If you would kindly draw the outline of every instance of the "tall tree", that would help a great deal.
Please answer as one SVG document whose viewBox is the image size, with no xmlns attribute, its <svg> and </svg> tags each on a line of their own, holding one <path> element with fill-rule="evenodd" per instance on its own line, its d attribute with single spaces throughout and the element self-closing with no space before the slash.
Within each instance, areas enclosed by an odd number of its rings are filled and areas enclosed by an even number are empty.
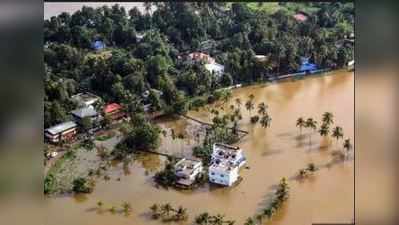
<svg viewBox="0 0 399 225">
<path fill-rule="evenodd" d="M 299 127 L 300 131 L 300 135 L 302 135 L 302 128 L 306 126 L 306 123 L 304 119 L 302 118 L 304 117 L 301 117 L 297 119 L 296 126 Z"/>
<path fill-rule="evenodd" d="M 259 104 L 258 107 L 258 113 L 262 115 L 265 115 L 267 111 L 268 106 L 263 102 Z"/>
<path fill-rule="evenodd" d="M 336 126 L 338 127 L 335 127 L 332 131 L 332 137 L 336 138 L 338 144 L 339 139 L 342 138 L 343 138 L 343 131 L 342 127 Z"/>
<path fill-rule="evenodd" d="M 309 129 L 310 129 L 309 138 L 309 148 L 311 144 L 311 140 L 312 132 L 314 132 L 317 128 L 317 121 L 316 121 L 312 118 L 308 118 L 305 123 L 305 127 Z"/>
</svg>

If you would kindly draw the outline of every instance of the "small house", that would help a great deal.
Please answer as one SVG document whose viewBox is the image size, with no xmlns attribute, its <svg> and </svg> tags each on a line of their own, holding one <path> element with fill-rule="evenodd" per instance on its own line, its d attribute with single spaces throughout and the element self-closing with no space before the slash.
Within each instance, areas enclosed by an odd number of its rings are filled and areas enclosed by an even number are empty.
<svg viewBox="0 0 399 225">
<path fill-rule="evenodd" d="M 312 72 L 318 69 L 316 64 L 311 63 L 309 62 L 309 58 L 303 57 L 301 57 L 301 64 L 299 70 L 299 72 Z"/>
<path fill-rule="evenodd" d="M 195 182 L 196 178 L 200 176 L 203 170 L 202 162 L 200 161 L 183 158 L 175 164 L 175 174 L 178 178 L 177 183 L 178 184 L 185 186 L 189 186 L 193 184 Z"/>
<path fill-rule="evenodd" d="M 95 40 L 97 41 L 92 42 L 91 46 L 92 48 L 93 49 L 97 51 L 99 51 L 105 49 L 106 46 L 104 42 L 99 40 Z"/>
<path fill-rule="evenodd" d="M 213 64 L 205 64 L 205 68 L 212 74 L 213 74 L 218 77 L 220 77 L 224 72 L 224 66 L 220 64 L 216 63 L 211 63 Z"/>
<path fill-rule="evenodd" d="M 103 110 L 104 114 L 104 115 L 108 116 L 113 120 L 118 120 L 124 117 L 125 117 L 125 113 L 122 106 L 116 103 L 113 103 L 106 105 Z"/>
<path fill-rule="evenodd" d="M 77 125 L 76 123 L 72 121 L 68 121 L 46 129 L 45 132 L 45 136 L 47 140 L 52 143 L 58 143 L 62 141 L 69 141 L 73 139 L 76 135 L 77 131 Z"/>
<path fill-rule="evenodd" d="M 267 58 L 267 56 L 263 55 L 255 55 L 255 59 L 259 62 L 262 62 L 266 60 Z"/>
<path fill-rule="evenodd" d="M 195 52 L 188 54 L 188 58 L 193 61 L 202 61 L 206 63 L 207 64 L 212 64 L 216 62 L 214 58 L 213 58 L 209 55 L 204 53 L 198 52 Z"/>
<path fill-rule="evenodd" d="M 293 15 L 294 19 L 298 21 L 299 22 L 305 22 L 308 18 L 305 14 L 301 13 L 298 13 Z"/>
</svg>

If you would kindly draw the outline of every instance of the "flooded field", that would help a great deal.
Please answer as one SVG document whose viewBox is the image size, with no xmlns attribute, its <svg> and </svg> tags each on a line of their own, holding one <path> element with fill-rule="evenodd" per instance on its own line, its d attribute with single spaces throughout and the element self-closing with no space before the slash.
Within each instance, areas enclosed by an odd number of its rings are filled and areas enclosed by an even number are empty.
<svg viewBox="0 0 399 225">
<path fill-rule="evenodd" d="M 269 107 L 268 111 L 272 118 L 271 127 L 265 129 L 258 124 L 253 126 L 249 121 L 250 113 L 242 106 L 243 119 L 240 123 L 240 128 L 250 133 L 236 145 L 244 149 L 249 168 L 241 171 L 242 181 L 238 186 L 231 188 L 217 188 L 205 186 L 193 191 L 166 190 L 155 186 L 151 176 L 162 167 L 165 158 L 161 156 L 145 154 L 136 155 L 127 168 L 120 164 L 112 165 L 110 181 L 98 180 L 94 191 L 91 195 L 70 196 L 47 198 L 45 202 L 46 218 L 45 225 L 110 225 L 129 225 L 162 224 L 158 221 L 151 220 L 148 208 L 155 203 L 170 203 L 174 206 L 181 205 L 189 210 L 189 221 L 178 224 L 191 224 L 195 216 L 203 212 L 225 214 L 226 218 L 236 220 L 236 224 L 243 224 L 246 218 L 252 216 L 268 203 L 270 193 L 282 177 L 287 177 L 290 188 L 290 198 L 281 210 L 268 224 L 283 225 L 321 223 L 344 223 L 353 221 L 354 205 L 354 169 L 353 156 L 344 162 L 332 163 L 332 151 L 342 148 L 342 140 L 338 144 L 331 138 L 326 140 L 317 133 L 313 133 L 310 146 L 308 140 L 308 130 L 303 130 L 304 137 L 299 137 L 299 129 L 295 126 L 297 118 L 301 116 L 305 118 L 312 117 L 320 122 L 322 113 L 328 111 L 333 113 L 335 124 L 343 128 L 345 138 L 354 138 L 354 72 L 338 71 L 328 75 L 272 84 L 250 86 L 234 90 L 232 99 L 227 105 L 234 104 L 234 98 L 240 98 L 244 103 L 250 94 L 254 94 L 256 103 L 265 102 Z M 182 134 L 187 138 L 174 140 L 168 135 L 163 138 L 159 151 L 187 156 L 191 155 L 190 149 L 197 143 L 192 137 L 199 125 L 192 121 L 178 119 L 163 119 L 156 122 L 165 130 L 174 129 L 176 133 Z M 99 213 L 96 204 L 100 200 L 104 203 L 104 207 L 119 206 L 125 201 L 132 203 L 132 213 L 128 216 L 107 212 Z M 311 179 L 300 181 L 292 178 L 311 161 L 321 168 Z M 204 121 L 210 121 L 209 113 L 204 109 L 189 112 L 189 115 Z M 256 113 L 253 109 L 252 116 Z"/>
</svg>

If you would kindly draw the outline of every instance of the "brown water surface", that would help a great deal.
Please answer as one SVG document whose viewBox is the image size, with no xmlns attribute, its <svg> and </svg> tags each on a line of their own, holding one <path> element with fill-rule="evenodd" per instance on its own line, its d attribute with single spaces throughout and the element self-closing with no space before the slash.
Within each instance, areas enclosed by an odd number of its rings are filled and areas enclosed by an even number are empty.
<svg viewBox="0 0 399 225">
<path fill-rule="evenodd" d="M 138 155 L 128 166 L 129 174 L 118 164 L 113 167 L 110 181 L 98 180 L 94 193 L 83 197 L 59 197 L 46 199 L 46 225 L 118 225 L 127 224 L 132 225 L 161 224 L 149 218 L 148 209 L 152 204 L 169 202 L 174 206 L 182 205 L 187 208 L 190 216 L 189 221 L 180 224 L 191 224 L 196 215 L 206 211 L 213 214 L 220 213 L 240 224 L 260 210 L 270 201 L 270 193 L 282 177 L 289 178 L 290 197 L 287 203 L 269 224 L 304 225 L 319 222 L 329 223 L 352 222 L 354 209 L 354 169 L 352 155 L 345 162 L 331 163 L 333 150 L 342 150 L 342 140 L 337 144 L 335 140 L 325 140 L 316 133 L 313 134 L 309 145 L 308 131 L 303 129 L 303 138 L 299 138 L 299 129 L 295 127 L 296 119 L 300 116 L 313 118 L 320 122 L 322 113 L 328 111 L 333 113 L 335 124 L 343 127 L 344 137 L 353 139 L 354 125 L 354 73 L 345 71 L 337 71 L 325 76 L 319 76 L 296 81 L 290 81 L 272 84 L 250 86 L 234 90 L 232 100 L 227 105 L 234 104 L 234 99 L 240 97 L 244 103 L 250 94 L 254 94 L 256 103 L 264 102 L 268 105 L 272 121 L 271 127 L 267 129 L 249 123 L 249 112 L 242 107 L 243 119 L 240 123 L 240 128 L 251 132 L 237 144 L 244 149 L 248 162 L 249 169 L 242 169 L 241 174 L 243 180 L 238 186 L 231 188 L 211 188 L 207 185 L 193 191 L 167 190 L 155 187 L 151 176 L 163 165 L 164 157 L 153 155 Z M 160 151 L 188 156 L 190 147 L 195 144 L 195 140 L 171 140 L 170 135 L 162 140 Z M 197 124 L 184 118 L 157 122 L 166 130 L 172 128 L 188 137 Z M 104 208 L 121 205 L 123 201 L 131 202 L 133 210 L 129 217 L 120 214 L 112 214 L 108 212 L 99 212 L 96 208 L 96 203 L 99 199 L 105 203 Z M 321 168 L 312 178 L 301 182 L 293 178 L 301 168 L 305 167 L 311 161 Z M 204 108 L 196 112 L 189 112 L 189 115 L 205 121 L 211 119 Z M 256 109 L 250 113 L 256 115 Z"/>
</svg>

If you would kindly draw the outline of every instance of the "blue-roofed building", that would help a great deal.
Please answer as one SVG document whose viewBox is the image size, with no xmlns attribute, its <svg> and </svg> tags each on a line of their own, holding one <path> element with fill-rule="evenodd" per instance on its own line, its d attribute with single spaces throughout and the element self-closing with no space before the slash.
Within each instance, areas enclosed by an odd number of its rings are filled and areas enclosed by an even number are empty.
<svg viewBox="0 0 399 225">
<path fill-rule="evenodd" d="M 301 65 L 299 69 L 299 72 L 310 72 L 318 69 L 316 64 L 311 63 L 309 62 L 309 58 L 303 57 L 301 57 Z"/>
<path fill-rule="evenodd" d="M 95 50 L 103 50 L 106 46 L 104 42 L 102 41 L 97 40 L 96 42 L 95 40 L 92 44 L 92 48 Z"/>
</svg>

